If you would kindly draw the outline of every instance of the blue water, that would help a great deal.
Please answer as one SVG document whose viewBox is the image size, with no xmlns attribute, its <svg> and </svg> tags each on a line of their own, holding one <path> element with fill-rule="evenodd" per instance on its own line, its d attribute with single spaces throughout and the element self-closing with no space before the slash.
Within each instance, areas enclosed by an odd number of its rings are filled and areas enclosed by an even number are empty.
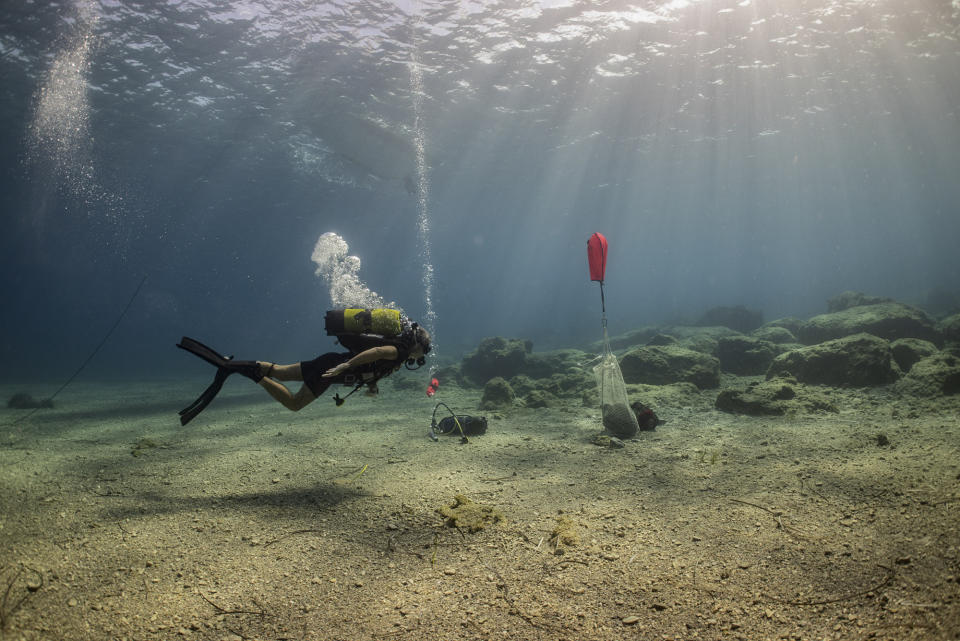
<svg viewBox="0 0 960 641">
<path fill-rule="evenodd" d="M 542 349 L 599 338 L 599 294 L 588 279 L 585 242 L 597 230 L 611 241 L 605 296 L 611 334 L 646 324 L 695 319 L 710 306 L 743 304 L 763 311 L 766 319 L 824 312 L 826 298 L 849 288 L 922 305 L 938 290 L 960 290 L 960 2 L 916 0 L 590 2 L 379 2 L 203 1 L 187 3 L 7 0 L 0 5 L 0 267 L 2 274 L 0 377 L 60 381 L 107 332 L 143 275 L 149 279 L 123 322 L 84 375 L 95 377 L 171 377 L 185 366 L 173 344 L 185 333 L 242 358 L 298 361 L 329 349 L 321 321 L 331 298 L 309 257 L 320 234 L 336 231 L 362 261 L 361 276 L 371 289 L 433 325 L 441 352 L 451 358 L 489 334 L 530 338 Z"/>
</svg>

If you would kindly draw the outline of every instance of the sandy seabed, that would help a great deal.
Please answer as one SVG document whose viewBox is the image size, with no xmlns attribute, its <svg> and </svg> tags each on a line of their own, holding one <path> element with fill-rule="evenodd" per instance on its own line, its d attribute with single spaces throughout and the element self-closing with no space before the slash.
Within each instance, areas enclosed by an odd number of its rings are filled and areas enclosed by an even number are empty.
<svg viewBox="0 0 960 641">
<path fill-rule="evenodd" d="M 960 426 L 956 403 L 908 408 L 881 389 L 833 391 L 837 413 L 773 417 L 738 417 L 712 409 L 717 390 L 660 402 L 654 408 L 668 423 L 615 449 L 590 444 L 600 425 L 599 411 L 573 402 L 558 408 L 487 412 L 489 431 L 465 444 L 451 436 L 434 443 L 426 436 L 436 399 L 461 412 L 478 414 L 479 391 L 443 388 L 435 399 L 384 384 L 379 399 L 352 398 L 341 408 L 325 396 L 298 414 L 288 412 L 243 380 L 231 380 L 219 398 L 187 428 L 180 427 L 175 416 L 209 381 L 184 383 L 73 385 L 57 398 L 57 407 L 15 423 L 25 412 L 0 408 L 0 609 L 3 639 L 217 640 L 508 639 L 959 639 L 960 635 Z M 437 511 L 459 494 L 503 512 L 505 520 L 474 533 L 447 526 Z M 24 390 L 5 386 L 2 399 Z M 562 522 L 567 536 L 552 536 Z"/>
</svg>

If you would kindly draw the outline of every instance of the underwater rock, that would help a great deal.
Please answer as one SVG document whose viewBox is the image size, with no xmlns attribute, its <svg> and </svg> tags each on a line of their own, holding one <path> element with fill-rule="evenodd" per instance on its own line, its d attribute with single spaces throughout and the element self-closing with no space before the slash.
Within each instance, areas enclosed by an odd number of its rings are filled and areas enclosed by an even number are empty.
<svg viewBox="0 0 960 641">
<path fill-rule="evenodd" d="M 751 310 L 741 305 L 730 307 L 721 306 L 708 309 L 696 324 L 700 326 L 723 326 L 742 333 L 747 333 L 763 325 L 763 316 L 761 311 Z"/>
<path fill-rule="evenodd" d="M 636 418 L 640 431 L 654 431 L 657 425 L 665 423 L 665 421 L 661 421 L 653 410 L 648 406 L 639 401 L 635 401 L 629 405 Z"/>
<path fill-rule="evenodd" d="M 756 332 L 765 328 L 780 328 L 787 329 L 795 338 L 797 335 L 800 327 L 804 321 L 794 317 L 786 317 L 774 320 L 767 323 L 753 332 L 755 335 Z M 795 340 L 789 342 L 796 342 Z"/>
<path fill-rule="evenodd" d="M 764 374 L 779 351 L 772 343 L 752 337 L 742 336 L 721 338 L 718 342 L 716 355 L 720 362 L 720 366 L 723 371 L 742 376 L 759 375 Z"/>
<path fill-rule="evenodd" d="M 490 410 L 495 409 L 502 409 L 511 407 L 515 399 L 515 395 L 511 386 L 504 378 L 497 376 L 489 380 L 484 387 L 480 405 L 480 409 Z"/>
<path fill-rule="evenodd" d="M 628 383 L 643 383 L 661 385 L 679 382 L 691 382 L 701 389 L 719 387 L 719 360 L 709 355 L 674 345 L 665 346 L 647 346 L 634 349 L 624 355 L 619 361 L 624 380 Z"/>
<path fill-rule="evenodd" d="M 960 314 L 956 314 L 940 321 L 938 328 L 941 333 L 944 340 L 952 344 L 960 344 Z"/>
<path fill-rule="evenodd" d="M 558 398 L 552 394 L 546 391 L 539 389 L 533 389 L 528 392 L 525 397 L 525 403 L 528 408 L 544 408 L 556 405 Z"/>
<path fill-rule="evenodd" d="M 701 334 L 685 338 L 677 344 L 680 347 L 711 356 L 716 357 L 720 337 L 714 337 L 707 334 Z M 736 333 L 731 330 L 731 335 L 740 335 Z"/>
<path fill-rule="evenodd" d="M 648 346 L 657 346 L 672 345 L 678 342 L 676 338 L 672 336 L 666 334 L 658 333 L 650 339 L 647 343 Z"/>
<path fill-rule="evenodd" d="M 448 527 L 455 527 L 459 529 L 465 529 L 469 532 L 474 533 L 487 527 L 505 520 L 503 515 L 497 508 L 476 503 L 460 493 L 454 496 L 454 502 L 448 506 L 442 506 L 435 511 L 445 518 L 445 522 Z"/>
<path fill-rule="evenodd" d="M 579 545 L 581 541 L 577 531 L 577 526 L 569 517 L 562 515 L 557 518 L 557 523 L 550 535 L 549 544 L 553 549 L 555 554 L 564 554 L 564 547 L 574 547 Z"/>
<path fill-rule="evenodd" d="M 596 389 L 596 380 L 591 374 L 582 370 L 575 373 L 563 374 L 557 374 L 547 379 L 539 379 L 539 386 L 541 390 L 562 398 L 574 398 L 579 396 L 584 392 Z"/>
<path fill-rule="evenodd" d="M 521 373 L 536 379 L 551 377 L 555 375 L 582 371 L 582 364 L 592 359 L 593 355 L 576 349 L 560 349 L 545 352 L 527 355 Z"/>
<path fill-rule="evenodd" d="M 895 302 L 892 298 L 869 296 L 860 292 L 852 291 L 846 291 L 831 298 L 827 302 L 828 313 L 839 312 L 854 307 Z"/>
<path fill-rule="evenodd" d="M 53 399 L 34 399 L 29 393 L 16 393 L 8 399 L 7 406 L 10 409 L 30 409 L 53 408 Z"/>
<path fill-rule="evenodd" d="M 634 329 L 616 336 L 609 337 L 609 342 L 612 350 L 619 350 L 647 344 L 654 336 L 660 333 L 660 328 L 651 326 Z M 591 344 L 589 348 L 592 353 L 600 353 L 603 349 L 603 341 L 598 341 Z"/>
<path fill-rule="evenodd" d="M 732 414 L 756 416 L 779 416 L 798 411 L 819 412 L 825 411 L 834 413 L 838 411 L 822 391 L 810 389 L 799 384 L 797 380 L 789 376 L 783 376 L 766 381 L 752 384 L 745 390 L 724 390 L 718 396 L 715 402 L 716 409 Z"/>
<path fill-rule="evenodd" d="M 527 357 L 532 351 L 532 342 L 528 340 L 512 339 L 507 339 L 500 337 L 484 338 L 476 349 L 464 358 L 460 367 L 464 376 L 475 384 L 480 385 L 484 384 L 492 378 L 497 377 L 509 378 L 521 373 L 526 365 Z"/>
<path fill-rule="evenodd" d="M 520 374 L 509 379 L 509 384 L 515 395 L 520 397 L 528 395 L 532 391 L 539 388 L 539 383 L 525 374 Z"/>
<path fill-rule="evenodd" d="M 716 409 L 729 413 L 756 416 L 763 416 L 767 415 L 778 416 L 786 413 L 786 406 L 783 401 L 795 398 L 796 394 L 792 386 L 778 379 L 762 385 L 758 384 L 750 387 L 746 390 L 724 390 L 718 396 L 715 403 Z"/>
<path fill-rule="evenodd" d="M 939 352 L 938 348 L 932 343 L 921 339 L 909 338 L 895 340 L 891 344 L 891 349 L 893 357 L 897 364 L 903 372 L 909 372 L 913 365 L 920 360 Z"/>
<path fill-rule="evenodd" d="M 885 302 L 871 305 L 852 307 L 842 311 L 815 316 L 801 326 L 798 335 L 801 343 L 811 345 L 864 332 L 888 340 L 895 340 L 901 338 L 919 338 L 936 343 L 940 343 L 940 336 L 933 322 L 924 312 L 909 306 L 893 302 Z"/>
<path fill-rule="evenodd" d="M 791 351 L 781 354 L 774 359 L 765 376 L 768 380 L 784 373 L 791 373 L 799 382 L 840 387 L 859 387 L 881 385 L 897 380 L 899 372 L 893 360 L 889 342 L 868 333 L 860 333 L 854 335 Z"/>
<path fill-rule="evenodd" d="M 923 398 L 954 395 L 960 393 L 960 355 L 949 351 L 943 351 L 924 358 L 914 364 L 907 375 L 895 384 L 894 390 L 901 395 Z"/>
<path fill-rule="evenodd" d="M 783 344 L 798 343 L 797 339 L 793 332 L 785 327 L 779 326 L 766 325 L 753 331 L 750 335 L 755 338 L 776 344 Z"/>
<path fill-rule="evenodd" d="M 631 408 L 622 404 L 617 403 L 615 404 L 604 404 L 602 408 L 603 419 L 602 420 L 605 430 L 616 437 L 629 439 L 634 437 L 638 429 L 637 421 Z"/>
</svg>

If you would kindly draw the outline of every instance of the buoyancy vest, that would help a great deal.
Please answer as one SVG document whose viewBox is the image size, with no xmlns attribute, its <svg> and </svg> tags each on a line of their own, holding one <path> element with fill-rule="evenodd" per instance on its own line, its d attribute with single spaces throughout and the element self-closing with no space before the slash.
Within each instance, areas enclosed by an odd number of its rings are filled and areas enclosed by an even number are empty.
<svg viewBox="0 0 960 641">
<path fill-rule="evenodd" d="M 328 335 L 336 337 L 337 341 L 354 355 L 375 347 L 392 346 L 398 350 L 397 360 L 382 360 L 358 366 L 343 376 L 343 384 L 352 385 L 366 381 L 374 381 L 390 374 L 408 359 L 411 350 L 416 341 L 411 324 L 398 310 L 388 309 L 372 309 L 348 308 L 327 311 L 325 317 L 325 330 Z"/>
</svg>

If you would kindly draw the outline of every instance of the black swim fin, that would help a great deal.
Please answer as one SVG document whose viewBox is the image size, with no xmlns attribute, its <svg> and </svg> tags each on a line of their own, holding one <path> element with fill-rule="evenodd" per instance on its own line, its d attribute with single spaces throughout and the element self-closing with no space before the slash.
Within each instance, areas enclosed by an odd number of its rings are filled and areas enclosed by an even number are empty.
<svg viewBox="0 0 960 641">
<path fill-rule="evenodd" d="M 231 357 L 225 357 L 209 347 L 189 337 L 183 337 L 177 347 L 189 352 L 218 368 L 213 381 L 195 401 L 179 412 L 181 425 L 185 425 L 199 414 L 215 397 L 219 392 L 226 378 L 233 373 L 238 373 L 256 382 L 262 380 L 259 363 L 255 361 L 236 361 Z"/>
<path fill-rule="evenodd" d="M 215 397 L 219 392 L 222 387 L 224 382 L 231 372 L 223 368 L 219 368 L 213 381 L 195 401 L 179 412 L 181 425 L 184 426 L 199 414 Z"/>
</svg>

